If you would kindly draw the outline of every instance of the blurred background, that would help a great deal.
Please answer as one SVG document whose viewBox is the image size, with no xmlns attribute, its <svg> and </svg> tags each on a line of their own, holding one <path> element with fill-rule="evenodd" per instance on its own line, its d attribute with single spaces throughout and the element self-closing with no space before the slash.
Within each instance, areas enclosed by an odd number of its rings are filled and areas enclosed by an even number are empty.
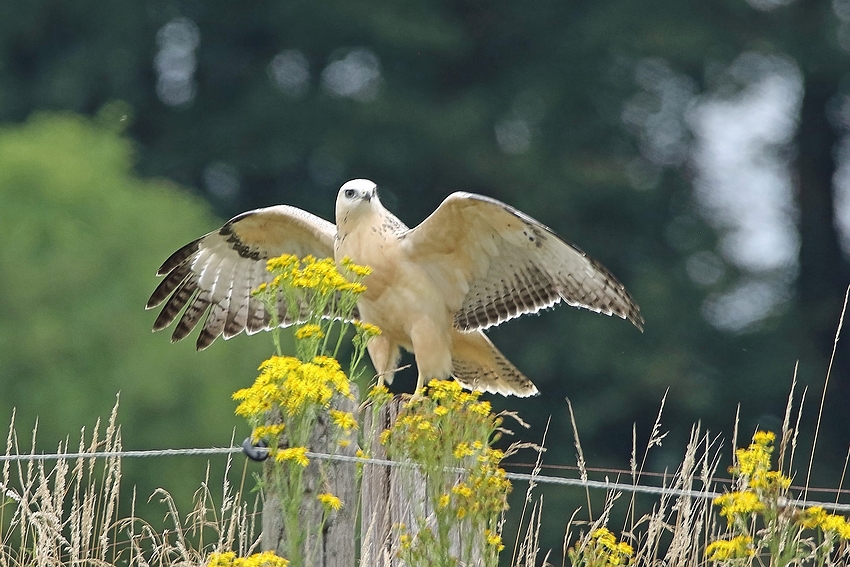
<svg viewBox="0 0 850 567">
<path fill-rule="evenodd" d="M 331 220 L 338 185 L 357 176 L 377 181 L 384 205 L 413 227 L 454 190 L 478 192 L 505 201 L 538 219 L 606 265 L 636 298 L 647 321 L 643 335 L 623 321 L 564 307 L 504 324 L 489 336 L 544 392 L 537 399 L 493 399 L 499 408 L 515 410 L 533 426 L 516 437 L 539 442 L 549 419 L 545 464 L 576 465 L 566 399 L 571 398 L 588 466 L 628 468 L 634 430 L 640 454 L 667 391 L 661 429 L 670 433 L 650 454 L 647 471 L 677 467 L 694 422 L 722 438 L 727 461 L 737 411 L 744 444 L 756 426 L 779 430 L 797 361 L 797 400 L 806 386 L 801 452 L 808 455 L 850 268 L 850 0 L 710 0 L 705 2 L 434 0 L 383 2 L 360 0 L 235 2 L 183 0 L 57 2 L 32 0 L 7 7 L 0 25 L 0 421 L 8 422 L 15 407 L 20 444 L 27 448 L 37 415 L 39 451 L 47 452 L 109 413 L 118 392 L 125 449 L 222 446 L 248 435 L 247 426 L 234 417 L 230 393 L 252 382 L 258 363 L 272 351 L 269 336 L 239 337 L 196 354 L 191 339 L 172 346 L 166 334 L 149 333 L 156 313 L 143 310 L 159 265 L 171 252 L 243 210 L 280 203 L 293 204 Z M 837 344 L 813 473 L 814 485 L 838 487 L 850 438 L 850 350 L 846 340 Z M 161 485 L 185 504 L 203 478 L 205 459 L 126 460 L 124 480 L 144 498 Z M 564 526 L 583 491 L 548 490 L 542 544 L 560 554 Z M 397 391 L 412 390 L 411 374 L 396 381 Z M 517 486 L 516 511 L 526 487 Z"/>
</svg>

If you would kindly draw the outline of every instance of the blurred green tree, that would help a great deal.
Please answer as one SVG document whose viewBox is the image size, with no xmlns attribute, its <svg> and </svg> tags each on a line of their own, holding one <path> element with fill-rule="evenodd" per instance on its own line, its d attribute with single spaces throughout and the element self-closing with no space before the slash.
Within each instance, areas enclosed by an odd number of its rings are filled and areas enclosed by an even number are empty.
<svg viewBox="0 0 850 567">
<path fill-rule="evenodd" d="M 29 450 L 28 433 L 38 417 L 38 448 L 48 453 L 66 438 L 75 450 L 78 430 L 92 427 L 97 416 L 107 418 L 117 392 L 121 397 L 120 415 L 125 449 L 228 446 L 236 420 L 229 394 L 253 380 L 256 365 L 272 350 L 270 341 L 237 339 L 239 347 L 215 350 L 197 357 L 189 344 L 170 346 L 166 336 L 149 333 L 154 314 L 143 311 L 144 303 L 156 281 L 154 271 L 167 252 L 218 224 L 205 204 L 166 180 L 141 180 L 133 173 L 134 153 L 132 143 L 116 129 L 124 116 L 121 105 L 108 105 L 96 120 L 69 113 L 38 113 L 22 124 L 0 127 L 0 225 L 5 233 L 0 251 L 0 403 L 0 416 L 8 420 L 14 406 L 22 450 Z M 138 484 L 142 502 L 157 486 L 168 486 L 184 505 L 203 478 L 206 459 L 175 459 L 125 460 L 128 486 Z"/>
</svg>

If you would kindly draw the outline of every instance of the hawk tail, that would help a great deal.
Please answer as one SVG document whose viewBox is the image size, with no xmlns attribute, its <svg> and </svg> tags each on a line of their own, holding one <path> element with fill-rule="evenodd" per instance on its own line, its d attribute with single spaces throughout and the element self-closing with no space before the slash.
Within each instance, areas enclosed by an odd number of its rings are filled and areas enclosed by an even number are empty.
<svg viewBox="0 0 850 567">
<path fill-rule="evenodd" d="M 517 369 L 495 346 L 481 331 L 469 333 L 455 332 L 453 334 L 452 363 L 452 375 L 461 385 L 469 389 L 522 397 L 538 395 L 539 391 L 534 384 Z"/>
</svg>

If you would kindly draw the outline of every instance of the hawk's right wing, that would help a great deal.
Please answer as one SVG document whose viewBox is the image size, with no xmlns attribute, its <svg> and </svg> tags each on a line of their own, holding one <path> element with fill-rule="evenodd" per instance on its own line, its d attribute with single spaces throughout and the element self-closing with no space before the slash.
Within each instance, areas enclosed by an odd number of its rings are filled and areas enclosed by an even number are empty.
<svg viewBox="0 0 850 567">
<path fill-rule="evenodd" d="M 332 257 L 336 228 L 334 224 L 295 207 L 280 205 L 246 212 L 233 218 L 222 227 L 180 248 L 165 261 L 156 274 L 165 276 L 147 302 L 146 308 L 151 309 L 166 301 L 153 326 L 154 332 L 167 327 L 185 309 L 172 335 L 172 341 L 182 340 L 191 332 L 206 313 L 206 317 L 196 344 L 199 350 L 207 347 L 221 334 L 227 339 L 243 331 L 252 334 L 269 327 L 270 316 L 261 300 L 250 293 L 262 283 L 271 281 L 272 276 L 266 269 L 266 260 L 285 254 L 294 254 L 300 258 L 310 254 L 318 258 Z M 279 320 L 285 323 L 287 306 L 280 304 Z"/>
</svg>

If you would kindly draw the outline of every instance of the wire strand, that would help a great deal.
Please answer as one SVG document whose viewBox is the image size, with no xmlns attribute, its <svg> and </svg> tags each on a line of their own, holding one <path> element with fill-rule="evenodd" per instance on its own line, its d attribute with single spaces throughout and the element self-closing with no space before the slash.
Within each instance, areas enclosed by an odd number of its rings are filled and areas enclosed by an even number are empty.
<svg viewBox="0 0 850 567">
<path fill-rule="evenodd" d="M 661 496 L 685 497 L 704 499 L 713 499 L 723 494 L 715 491 L 651 486 L 647 485 L 605 481 L 589 480 L 512 472 L 506 472 L 506 478 L 530 483 L 567 486 L 647 494 Z M 144 458 L 178 456 L 227 455 L 244 452 L 242 447 L 223 447 L 145 450 L 42 454 L 0 455 L 0 462 L 21 461 L 45 461 L 65 459 L 130 458 Z M 304 453 L 308 458 L 391 467 L 418 467 L 413 463 L 395 461 L 384 459 L 312 452 Z M 843 512 L 850 512 L 850 504 L 844 504 L 808 500 L 786 499 L 779 503 L 783 506 L 804 507 L 819 506 L 827 510 Z M 452 468 L 452 472 L 463 473 L 468 471 L 461 468 Z"/>
</svg>

